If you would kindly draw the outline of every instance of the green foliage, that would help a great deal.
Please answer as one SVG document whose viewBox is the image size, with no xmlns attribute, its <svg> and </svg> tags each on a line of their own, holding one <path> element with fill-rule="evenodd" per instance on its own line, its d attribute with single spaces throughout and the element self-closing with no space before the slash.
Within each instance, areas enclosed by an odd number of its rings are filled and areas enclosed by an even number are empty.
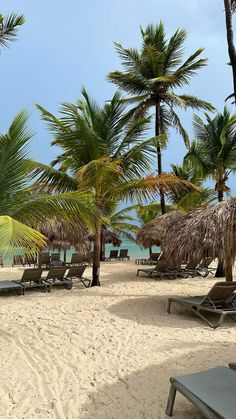
<svg viewBox="0 0 236 419">
<path fill-rule="evenodd" d="M 18 32 L 18 27 L 24 24 L 25 20 L 23 15 L 18 15 L 14 13 L 13 13 L 8 16 L 6 16 L 0 15 L 0 48 L 8 47 L 11 42 L 15 40 Z"/>
<path fill-rule="evenodd" d="M 31 228 L 36 227 L 41 223 L 55 216 L 62 219 L 66 219 L 71 222 L 76 220 L 82 224 L 86 223 L 91 229 L 94 225 L 94 217 L 95 213 L 94 208 L 93 201 L 90 195 L 80 191 L 68 192 L 61 194 L 45 194 L 38 190 L 32 188 L 30 184 L 32 177 L 32 171 L 37 166 L 35 162 L 30 161 L 27 157 L 28 153 L 28 148 L 32 135 L 27 126 L 27 113 L 24 111 L 18 114 L 14 119 L 7 133 L 0 136 L 0 214 L 1 218 L 0 225 L 0 253 L 8 254 L 12 255 L 13 247 L 23 247 L 29 252 L 35 252 L 45 245 L 45 241 L 42 235 Z"/>
<path fill-rule="evenodd" d="M 205 114 L 206 123 L 198 116 L 194 116 L 194 131 L 196 140 L 192 142 L 190 149 L 185 157 L 185 162 L 191 165 L 193 171 L 204 179 L 211 178 L 215 181 L 215 190 L 221 194 L 225 192 L 229 194 L 229 189 L 227 185 L 227 181 L 230 173 L 236 171 L 236 115 L 231 115 L 228 109 L 225 107 L 222 114 L 218 114 L 212 119 L 208 113 Z"/>
<path fill-rule="evenodd" d="M 120 58 L 124 71 L 119 71 L 111 72 L 107 78 L 130 96 L 126 101 L 135 105 L 134 112 L 143 113 L 152 106 L 160 105 L 160 112 L 161 110 L 160 132 L 167 132 L 170 127 L 174 127 L 182 136 L 186 145 L 190 145 L 188 135 L 175 111 L 175 108 L 187 109 L 185 108 L 212 110 L 214 109 L 211 104 L 194 96 L 178 94 L 179 89 L 188 85 L 192 77 L 197 74 L 197 71 L 206 65 L 207 60 L 200 57 L 204 49 L 199 49 L 186 59 L 183 58 L 185 42 L 187 37 L 186 31 L 182 29 L 178 29 L 168 41 L 164 30 L 164 26 L 162 22 L 157 25 L 148 25 L 146 29 L 141 28 L 142 46 L 140 50 L 131 48 L 130 49 L 124 48 L 121 44 L 115 43 L 116 50 Z"/>
</svg>

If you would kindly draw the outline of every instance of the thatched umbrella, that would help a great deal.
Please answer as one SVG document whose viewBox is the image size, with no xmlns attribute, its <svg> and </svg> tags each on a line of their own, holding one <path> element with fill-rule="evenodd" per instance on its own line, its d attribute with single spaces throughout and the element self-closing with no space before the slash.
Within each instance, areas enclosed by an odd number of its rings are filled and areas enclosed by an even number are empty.
<svg viewBox="0 0 236 419">
<path fill-rule="evenodd" d="M 165 214 L 157 217 L 143 226 L 137 236 L 137 242 L 141 244 L 144 248 L 150 248 L 155 245 L 160 246 L 167 231 L 171 225 L 183 217 L 186 213 L 182 211 L 176 211 L 172 211 Z"/>
<path fill-rule="evenodd" d="M 236 253 L 236 200 L 232 198 L 230 200 L 212 205 L 206 208 L 196 210 L 189 213 L 172 224 L 166 233 L 162 243 L 162 247 L 166 259 L 174 265 L 181 263 L 182 260 L 187 260 L 196 263 L 200 262 L 204 257 L 214 257 L 224 261 L 225 272 L 227 281 L 232 281 L 232 272 L 234 260 Z"/>
<path fill-rule="evenodd" d="M 38 230 L 48 239 L 48 246 L 60 250 L 64 250 L 64 259 L 66 262 L 66 251 L 72 248 L 79 250 L 82 254 L 86 254 L 90 247 L 89 234 L 85 227 L 81 226 L 81 224 L 77 223 L 72 224 L 64 220 L 59 220 L 54 218 L 51 220 L 47 221 L 42 225 L 38 226 Z"/>
</svg>

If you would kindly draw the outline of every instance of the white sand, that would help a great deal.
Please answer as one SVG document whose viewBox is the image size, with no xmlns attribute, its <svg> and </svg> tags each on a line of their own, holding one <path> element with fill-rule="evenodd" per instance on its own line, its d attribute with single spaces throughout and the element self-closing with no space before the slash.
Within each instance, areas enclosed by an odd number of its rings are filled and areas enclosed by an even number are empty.
<svg viewBox="0 0 236 419">
<path fill-rule="evenodd" d="M 0 418 L 29 419 L 43 419 L 47 418 L 72 419 L 164 419 L 170 376 L 188 373 L 236 360 L 236 325 L 227 320 L 217 331 L 211 329 L 179 307 L 173 307 L 174 314 L 168 315 L 166 311 L 167 296 L 206 293 L 215 280 L 211 278 L 201 279 L 162 280 L 158 281 L 142 277 L 136 278 L 136 267 L 133 262 L 103 263 L 102 270 L 102 288 L 83 289 L 75 285 L 72 291 L 56 290 L 45 294 L 38 291 L 30 291 L 24 296 L 0 296 L 0 316 L 1 320 L 0 333 Z M 174 419 L 198 419 L 203 418 L 193 406 L 182 397 L 177 396 Z M 22 275 L 15 269 L 10 270 L 0 269 L 0 279 L 15 278 Z M 87 276 L 92 273 L 88 268 Z"/>
</svg>

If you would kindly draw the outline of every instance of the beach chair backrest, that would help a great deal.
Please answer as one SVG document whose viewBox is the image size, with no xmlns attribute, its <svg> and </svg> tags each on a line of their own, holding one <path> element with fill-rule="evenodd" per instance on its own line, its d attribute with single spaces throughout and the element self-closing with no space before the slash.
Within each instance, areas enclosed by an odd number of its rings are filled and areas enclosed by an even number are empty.
<svg viewBox="0 0 236 419">
<path fill-rule="evenodd" d="M 70 267 L 66 276 L 68 278 L 72 278 L 74 277 L 81 278 L 86 268 L 86 266 L 76 266 L 74 267 Z"/>
<path fill-rule="evenodd" d="M 110 254 L 109 258 L 117 258 L 118 256 L 118 250 L 110 250 Z"/>
<path fill-rule="evenodd" d="M 215 259 L 212 257 L 207 257 L 209 258 L 204 258 L 199 265 L 199 268 L 208 268 L 213 261 Z"/>
<path fill-rule="evenodd" d="M 54 268 L 50 268 L 47 275 L 46 279 L 61 279 L 63 278 L 65 274 L 67 269 L 69 269 L 66 267 L 56 267 Z"/>
<path fill-rule="evenodd" d="M 80 263 L 80 257 L 79 253 L 73 253 L 71 257 L 71 262 L 70 262 L 71 264 Z"/>
<path fill-rule="evenodd" d="M 44 269 L 39 268 L 33 269 L 35 268 L 29 268 L 24 270 L 20 283 L 32 281 L 35 282 L 41 282 L 41 278 L 43 270 Z"/>
<path fill-rule="evenodd" d="M 204 298 L 202 302 L 202 304 L 206 304 L 210 301 L 214 303 L 215 304 L 219 304 L 224 303 L 228 301 L 232 298 L 234 293 L 236 290 L 236 282 L 234 281 L 230 281 L 228 282 L 219 282 L 215 283 L 208 293 Z"/>
<path fill-rule="evenodd" d="M 159 260 L 158 261 L 154 269 L 156 272 L 156 270 L 159 271 L 163 270 L 167 268 L 167 264 L 166 260 L 161 259 Z"/>
<path fill-rule="evenodd" d="M 157 261 L 159 258 L 161 254 L 162 253 L 158 252 L 156 253 L 151 253 L 150 257 L 150 261 L 151 260 Z"/>
<path fill-rule="evenodd" d="M 42 252 L 44 253 L 40 253 L 39 256 L 39 260 L 40 264 L 48 264 L 50 261 L 50 256 L 49 252 Z"/>
<path fill-rule="evenodd" d="M 59 262 L 60 260 L 60 253 L 59 252 L 57 253 L 52 253 L 51 256 L 51 262 Z"/>
<path fill-rule="evenodd" d="M 121 248 L 119 257 L 122 258 L 126 258 L 128 255 L 128 249 L 122 249 Z"/>
</svg>

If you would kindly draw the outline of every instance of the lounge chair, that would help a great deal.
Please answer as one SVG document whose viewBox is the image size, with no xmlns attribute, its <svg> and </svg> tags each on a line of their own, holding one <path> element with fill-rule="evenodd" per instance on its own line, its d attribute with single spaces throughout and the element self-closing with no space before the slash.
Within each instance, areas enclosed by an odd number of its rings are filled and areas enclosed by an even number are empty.
<svg viewBox="0 0 236 419">
<path fill-rule="evenodd" d="M 137 276 L 139 276 L 139 273 L 142 272 L 146 274 L 150 277 L 153 276 L 166 277 L 173 278 L 177 278 L 178 276 L 182 276 L 183 278 L 184 274 L 182 272 L 177 270 L 177 269 L 169 267 L 164 259 L 160 259 L 157 263 L 155 267 L 151 269 L 149 268 L 142 268 L 137 270 Z"/>
<path fill-rule="evenodd" d="M 130 260 L 130 256 L 128 254 L 128 249 L 121 249 L 120 251 L 119 258 L 118 256 L 119 260 Z"/>
<path fill-rule="evenodd" d="M 215 270 L 215 268 L 210 268 L 210 264 L 212 263 L 215 258 L 211 257 L 209 258 L 204 258 L 199 264 L 195 266 L 191 263 L 188 263 L 184 269 L 183 270 L 184 272 L 189 273 L 190 276 L 199 276 L 206 277 L 210 274 L 209 273 L 213 274 Z"/>
<path fill-rule="evenodd" d="M 58 253 L 52 253 L 50 257 L 50 261 L 49 264 L 50 268 L 51 266 L 54 267 L 61 266 L 65 263 L 61 260 L 60 259 L 60 252 L 56 252 Z"/>
<path fill-rule="evenodd" d="M 43 266 L 45 266 L 46 269 L 49 268 L 50 262 L 50 256 L 49 252 L 43 252 L 39 254 L 38 259 L 38 267 L 41 268 Z"/>
<path fill-rule="evenodd" d="M 75 267 L 70 267 L 68 272 L 65 278 L 68 280 L 78 279 L 87 289 L 91 284 L 91 280 L 83 277 L 83 274 L 86 268 L 86 266 L 73 266 Z"/>
<path fill-rule="evenodd" d="M 42 275 L 43 269 L 39 268 L 33 269 L 35 268 L 30 268 L 24 270 L 22 277 L 20 280 L 16 280 L 12 281 L 13 283 L 18 284 L 22 287 L 22 293 L 24 294 L 26 289 L 39 288 L 40 288 L 42 292 L 51 291 L 51 284 L 47 283 L 42 279 Z"/>
<path fill-rule="evenodd" d="M 68 268 L 66 267 L 52 267 L 54 268 L 50 268 L 46 277 L 44 280 L 50 284 L 52 286 L 60 285 L 60 286 L 64 285 L 67 290 L 70 290 L 72 287 L 72 279 L 70 278 L 65 277 L 66 272 Z"/>
<path fill-rule="evenodd" d="M 6 292 L 16 290 L 18 295 L 22 295 L 23 291 L 21 285 L 8 280 L 2 280 L 4 281 L 0 281 L 0 292 Z"/>
<path fill-rule="evenodd" d="M 215 328 L 219 327 L 222 323 L 228 314 L 235 322 L 236 320 L 236 305 L 234 300 L 236 287 L 236 282 L 216 282 L 205 296 L 185 297 L 168 298 L 168 303 L 167 312 L 170 313 L 171 305 L 173 302 L 189 308 L 189 310 L 195 314 L 201 319 L 207 323 L 210 327 Z M 219 316 L 219 320 L 214 324 L 202 313 L 207 313 L 207 312 L 216 314 Z"/>
<path fill-rule="evenodd" d="M 235 395 L 236 381 L 236 373 L 234 370 L 233 364 L 229 364 L 229 368 L 222 366 L 193 374 L 170 378 L 171 385 L 169 395 L 166 411 L 167 416 L 173 416 L 173 409 L 175 401 L 176 393 L 178 391 L 197 407 L 206 419 L 236 419 L 236 399 Z"/>
<path fill-rule="evenodd" d="M 105 259 L 105 261 L 117 260 L 118 258 L 118 250 L 110 250 L 110 254 L 108 258 Z"/>
<path fill-rule="evenodd" d="M 35 267 L 37 264 L 37 258 L 33 256 L 29 255 L 25 255 L 24 264 L 27 265 L 31 266 L 32 264 Z"/>
<path fill-rule="evenodd" d="M 81 264 L 81 255 L 80 257 L 79 253 L 73 253 L 71 257 L 71 261 L 66 264 L 69 265 L 77 265 Z"/>
<path fill-rule="evenodd" d="M 150 257 L 145 259 L 146 258 L 135 259 L 135 264 L 142 265 L 148 265 L 155 264 L 158 260 L 161 254 L 162 253 L 151 253 Z"/>
</svg>

